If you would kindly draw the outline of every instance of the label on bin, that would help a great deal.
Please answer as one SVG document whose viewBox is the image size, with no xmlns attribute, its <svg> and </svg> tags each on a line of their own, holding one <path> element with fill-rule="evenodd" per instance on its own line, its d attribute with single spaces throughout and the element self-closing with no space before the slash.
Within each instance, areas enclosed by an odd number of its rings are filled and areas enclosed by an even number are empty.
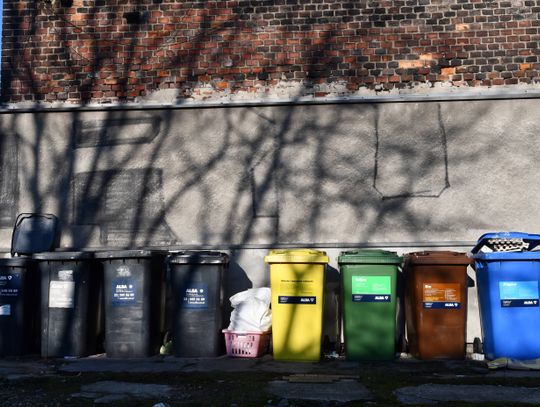
<svg viewBox="0 0 540 407">
<path fill-rule="evenodd" d="M 9 304 L 3 304 L 5 305 L 0 305 L 0 316 L 10 316 L 11 314 L 11 305 Z"/>
<path fill-rule="evenodd" d="M 278 303 L 281 304 L 301 304 L 312 305 L 316 304 L 316 297 L 314 296 L 278 296 Z"/>
<path fill-rule="evenodd" d="M 19 293 L 21 286 L 21 274 L 5 274 L 0 276 L 0 297 L 17 297 Z"/>
<path fill-rule="evenodd" d="M 59 270 L 58 273 L 58 279 L 62 281 L 73 281 L 74 277 L 74 273 L 73 270 L 69 269 L 67 270 Z"/>
<path fill-rule="evenodd" d="M 539 307 L 539 296 L 538 281 L 501 281 L 499 284 L 499 288 L 501 307 L 505 308 L 510 307 Z"/>
<path fill-rule="evenodd" d="M 460 283 L 423 283 L 423 309 L 461 309 L 461 304 Z"/>
<path fill-rule="evenodd" d="M 51 281 L 49 289 L 49 308 L 74 308 L 75 290 L 75 282 L 69 281 Z"/>
<path fill-rule="evenodd" d="M 191 309 L 208 309 L 208 284 L 204 283 L 192 283 L 186 287 L 182 296 L 182 300 L 181 307 Z"/>
<path fill-rule="evenodd" d="M 136 303 L 136 285 L 134 279 L 122 278 L 120 279 L 114 279 L 112 282 L 112 304 L 115 306 L 125 306 L 132 305 Z"/>
<path fill-rule="evenodd" d="M 352 302 L 391 302 L 391 276 L 352 276 Z"/>
</svg>

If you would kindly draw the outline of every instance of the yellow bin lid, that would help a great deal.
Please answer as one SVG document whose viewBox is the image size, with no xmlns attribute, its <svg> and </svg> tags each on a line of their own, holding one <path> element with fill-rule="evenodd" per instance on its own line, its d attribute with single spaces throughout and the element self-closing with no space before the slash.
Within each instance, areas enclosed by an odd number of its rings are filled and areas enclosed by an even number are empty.
<svg viewBox="0 0 540 407">
<path fill-rule="evenodd" d="M 276 250 L 271 250 L 268 255 L 264 259 L 266 263 L 321 263 L 325 264 L 329 262 L 329 259 L 326 252 L 312 249 L 278 249 Z"/>
</svg>

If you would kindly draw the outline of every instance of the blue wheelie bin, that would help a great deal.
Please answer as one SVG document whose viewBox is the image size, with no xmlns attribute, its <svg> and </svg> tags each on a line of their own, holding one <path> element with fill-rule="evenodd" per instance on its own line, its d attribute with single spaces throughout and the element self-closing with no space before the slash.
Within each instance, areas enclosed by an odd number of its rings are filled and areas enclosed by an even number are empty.
<svg viewBox="0 0 540 407">
<path fill-rule="evenodd" d="M 481 236 L 472 251 L 475 264 L 483 339 L 483 349 L 487 359 L 494 359 L 504 357 L 523 360 L 540 358 L 540 300 L 539 296 L 540 268 L 540 251 L 531 251 L 540 244 L 540 235 L 512 232 L 505 233 L 489 233 Z"/>
</svg>

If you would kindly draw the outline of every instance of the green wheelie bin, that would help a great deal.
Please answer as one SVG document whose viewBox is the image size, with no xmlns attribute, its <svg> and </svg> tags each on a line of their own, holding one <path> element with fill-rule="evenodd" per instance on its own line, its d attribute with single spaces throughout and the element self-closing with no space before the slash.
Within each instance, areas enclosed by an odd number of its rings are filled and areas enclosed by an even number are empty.
<svg viewBox="0 0 540 407">
<path fill-rule="evenodd" d="M 342 252 L 338 258 L 342 281 L 342 305 L 343 309 L 345 350 L 347 359 L 355 361 L 372 360 L 391 360 L 395 358 L 396 346 L 396 315 L 398 271 L 403 259 L 394 252 L 379 250 L 354 250 Z"/>
</svg>

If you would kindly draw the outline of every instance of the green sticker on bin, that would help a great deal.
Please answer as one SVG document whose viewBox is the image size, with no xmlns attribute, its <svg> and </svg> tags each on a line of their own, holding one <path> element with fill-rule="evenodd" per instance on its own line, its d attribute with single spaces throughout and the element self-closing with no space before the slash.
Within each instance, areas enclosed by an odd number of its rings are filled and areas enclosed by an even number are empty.
<svg viewBox="0 0 540 407">
<path fill-rule="evenodd" d="M 352 302 L 391 302 L 391 276 L 352 276 Z"/>
</svg>

